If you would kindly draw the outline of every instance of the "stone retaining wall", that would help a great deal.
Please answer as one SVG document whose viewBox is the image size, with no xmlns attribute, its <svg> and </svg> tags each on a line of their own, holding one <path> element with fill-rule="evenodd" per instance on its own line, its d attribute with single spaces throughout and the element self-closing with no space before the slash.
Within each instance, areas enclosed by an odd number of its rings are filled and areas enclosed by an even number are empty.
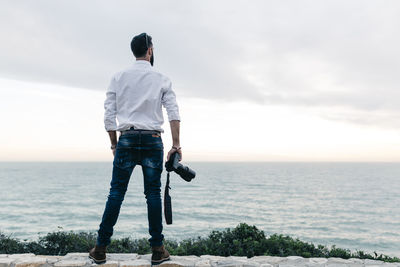
<svg viewBox="0 0 400 267">
<path fill-rule="evenodd" d="M 235 256 L 224 257 L 208 255 L 196 256 L 171 256 L 171 260 L 162 263 L 158 266 L 167 267 L 182 267 L 186 266 L 201 267 L 292 267 L 296 266 L 309 267 L 400 267 L 400 262 L 392 263 L 387 263 L 382 261 L 356 258 L 345 259 L 333 257 L 329 258 L 305 258 L 297 256 L 282 257 L 270 256 L 255 256 L 251 258 Z M 28 254 L 0 254 L 0 267 L 92 267 L 97 266 L 88 257 L 88 253 L 70 253 L 65 256 L 51 256 Z M 101 265 L 101 267 L 151 267 L 151 254 L 140 255 L 136 254 L 117 254 L 107 253 L 107 263 Z"/>
</svg>

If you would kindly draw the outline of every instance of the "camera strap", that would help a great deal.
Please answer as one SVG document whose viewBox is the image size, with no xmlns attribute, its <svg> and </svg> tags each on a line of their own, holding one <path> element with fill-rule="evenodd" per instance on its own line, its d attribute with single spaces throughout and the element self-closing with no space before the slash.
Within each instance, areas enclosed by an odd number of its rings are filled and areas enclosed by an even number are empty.
<svg viewBox="0 0 400 267">
<path fill-rule="evenodd" d="M 170 172 L 167 172 L 167 180 L 164 193 L 164 212 L 166 223 L 167 224 L 172 224 L 172 207 L 171 198 L 169 194 L 169 190 L 172 188 L 169 186 L 170 182 Z"/>
</svg>

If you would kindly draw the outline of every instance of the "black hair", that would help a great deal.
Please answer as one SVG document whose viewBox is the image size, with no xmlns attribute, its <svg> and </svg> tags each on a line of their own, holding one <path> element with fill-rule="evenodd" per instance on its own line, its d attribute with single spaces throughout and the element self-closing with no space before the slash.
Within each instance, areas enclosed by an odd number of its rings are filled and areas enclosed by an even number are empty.
<svg viewBox="0 0 400 267">
<path fill-rule="evenodd" d="M 146 33 L 142 33 L 138 35 L 133 37 L 133 38 L 130 45 L 131 46 L 131 50 L 136 58 L 145 56 L 147 52 L 148 48 L 152 47 L 152 37 Z M 147 43 L 146 40 L 146 35 L 147 37 Z"/>
</svg>

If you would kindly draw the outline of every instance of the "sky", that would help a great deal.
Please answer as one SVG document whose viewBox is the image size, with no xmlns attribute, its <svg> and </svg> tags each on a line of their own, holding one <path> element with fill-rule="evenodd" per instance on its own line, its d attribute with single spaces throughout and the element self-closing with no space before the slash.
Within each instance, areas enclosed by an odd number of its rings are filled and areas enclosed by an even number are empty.
<svg viewBox="0 0 400 267">
<path fill-rule="evenodd" d="M 106 88 L 113 74 L 134 62 L 134 58 L 130 50 L 130 41 L 134 35 L 146 32 L 153 37 L 155 62 L 155 67 L 170 78 L 177 97 L 181 118 L 181 143 L 184 161 L 400 161 L 400 34 L 400 1 L 343 0 L 327 1 L 286 0 L 280 1 L 88 1 L 23 1 L 1 1 L 0 6 L 0 117 L 2 127 L 0 133 L 0 161 L 111 161 L 112 157 L 108 135 L 104 128 L 104 104 Z M 163 140 L 166 154 L 172 143 L 167 116 L 164 109 Z"/>
</svg>

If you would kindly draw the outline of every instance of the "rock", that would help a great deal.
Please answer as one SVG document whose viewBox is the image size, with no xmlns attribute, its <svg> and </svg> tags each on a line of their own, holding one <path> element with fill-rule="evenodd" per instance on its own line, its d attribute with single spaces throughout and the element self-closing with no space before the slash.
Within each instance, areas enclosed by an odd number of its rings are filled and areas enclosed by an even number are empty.
<svg viewBox="0 0 400 267">
<path fill-rule="evenodd" d="M 289 259 L 287 260 L 294 261 L 304 261 L 305 258 L 300 256 L 289 256 L 285 258 Z"/>
<path fill-rule="evenodd" d="M 210 263 L 212 267 L 217 267 L 215 266 L 222 267 L 241 267 L 243 266 L 243 262 L 241 261 L 230 259 L 224 258 L 226 259 L 218 260 L 210 260 Z"/>
<path fill-rule="evenodd" d="M 137 259 L 133 260 L 120 262 L 120 267 L 149 267 L 151 266 L 151 262 L 149 260 L 141 259 Z"/>
<path fill-rule="evenodd" d="M 24 253 L 22 254 L 12 254 L 7 257 L 11 258 L 15 258 L 13 259 L 28 257 L 33 257 L 36 255 L 32 253 Z"/>
<path fill-rule="evenodd" d="M 140 258 L 140 256 L 136 253 L 108 253 L 106 254 L 107 260 L 116 261 L 132 261 Z M 146 254 L 149 255 L 150 255 L 149 261 L 151 258 L 151 254 Z"/>
<path fill-rule="evenodd" d="M 301 266 L 305 266 L 309 261 L 307 260 L 306 262 L 305 258 L 304 258 L 300 256 L 288 256 L 287 258 L 286 256 L 286 261 L 283 261 L 278 263 L 279 267 L 286 267 Z"/>
<path fill-rule="evenodd" d="M 281 262 L 288 260 L 285 258 L 278 257 L 272 256 L 253 256 L 253 257 L 248 259 L 249 262 L 255 262 L 261 265 L 260 266 L 260 267 L 264 265 L 266 266 L 264 267 L 273 266 L 277 266 L 278 264 L 276 263 Z"/>
<path fill-rule="evenodd" d="M 225 258 L 229 259 L 238 260 L 242 260 L 246 261 L 249 259 L 245 256 L 229 256 Z"/>
<path fill-rule="evenodd" d="M 347 264 L 343 263 L 329 263 L 324 265 L 327 267 L 349 267 Z"/>
<path fill-rule="evenodd" d="M 0 259 L 0 267 L 9 267 L 15 260 L 15 259 L 7 257 L 3 257 L 1 258 Z"/>
<path fill-rule="evenodd" d="M 260 267 L 261 264 L 257 262 L 253 261 L 249 261 L 249 260 L 243 263 L 243 267 Z"/>
<path fill-rule="evenodd" d="M 88 257 L 89 254 L 87 253 L 68 253 L 63 257 L 68 258 L 75 258 Z"/>
<path fill-rule="evenodd" d="M 226 257 L 221 256 L 209 255 L 201 255 L 200 258 L 202 259 L 217 260 L 222 260 L 226 258 Z"/>
<path fill-rule="evenodd" d="M 400 267 L 400 263 L 398 262 L 388 263 L 390 262 L 385 262 L 381 265 L 379 266 L 382 267 Z M 369 265 L 368 267 L 370 267 Z"/>
<path fill-rule="evenodd" d="M 119 262 L 117 261 L 107 260 L 107 261 L 99 266 L 103 267 L 117 267 L 119 266 Z M 93 262 L 91 266 L 94 267 L 99 265 Z"/>
<path fill-rule="evenodd" d="M 348 264 L 352 263 L 352 261 L 350 261 L 350 260 L 337 257 L 329 257 L 328 260 L 327 264 L 328 262 L 328 264 L 333 263 Z"/>
<path fill-rule="evenodd" d="M 93 262 L 89 259 L 85 260 L 65 259 L 64 258 L 54 264 L 55 267 L 78 267 L 87 265 L 91 265 L 92 263 Z"/>
<path fill-rule="evenodd" d="M 37 256 L 35 257 L 23 257 L 19 259 L 15 262 L 15 267 L 37 267 L 42 266 L 47 264 L 47 259 L 44 257 Z"/>
<path fill-rule="evenodd" d="M 383 261 L 377 260 L 368 259 L 364 259 L 364 264 L 367 265 L 380 265 L 384 263 Z"/>
<path fill-rule="evenodd" d="M 160 264 L 156 267 L 400 267 L 400 263 L 390 263 L 377 260 L 352 258 L 346 259 L 335 257 L 326 258 L 322 257 L 318 257 L 306 258 L 299 256 L 277 257 L 279 256 L 256 256 L 249 258 L 242 256 L 230 256 L 226 257 L 211 255 L 204 255 L 198 256 L 194 255 L 184 256 L 171 256 L 171 259 Z M 107 253 L 107 262 L 101 265 L 95 264 L 92 260 L 88 258 L 88 253 L 69 253 L 65 256 L 59 256 L 35 255 L 31 253 L 23 254 L 0 254 L 0 267 L 98 267 L 151 267 L 151 258 L 152 254 L 139 255 L 136 253 Z"/>
<path fill-rule="evenodd" d="M 278 266 L 281 267 L 294 267 L 301 266 L 305 266 L 305 264 L 300 264 L 292 263 L 285 262 L 281 263 L 278 263 Z"/>
<path fill-rule="evenodd" d="M 319 257 L 321 258 L 317 257 L 313 257 L 308 259 L 309 261 L 309 263 L 318 264 L 324 264 L 328 262 L 328 259 L 327 258 Z"/>
<path fill-rule="evenodd" d="M 168 260 L 170 261 L 166 261 L 156 266 L 171 267 L 182 267 L 184 266 L 181 262 L 172 260 Z"/>
<path fill-rule="evenodd" d="M 170 260 L 169 263 L 171 261 L 179 263 L 179 265 L 187 267 L 194 267 L 197 261 L 198 261 L 202 258 L 195 256 L 197 257 L 185 256 L 170 256 Z"/>
<path fill-rule="evenodd" d="M 209 259 L 201 259 L 197 261 L 196 260 L 195 267 L 209 267 L 211 266 L 210 261 Z"/>
<path fill-rule="evenodd" d="M 138 259 L 141 259 L 148 260 L 150 263 L 151 261 L 152 254 L 150 253 L 151 254 L 138 255 Z"/>
<path fill-rule="evenodd" d="M 55 256 L 41 255 L 37 255 L 37 256 L 46 258 L 48 264 L 53 265 L 55 265 L 53 264 L 59 261 L 64 257 L 62 256 Z"/>
<path fill-rule="evenodd" d="M 362 259 L 356 258 L 349 258 L 350 261 L 354 263 L 361 264 L 361 265 L 365 263 L 364 262 Z"/>
</svg>

